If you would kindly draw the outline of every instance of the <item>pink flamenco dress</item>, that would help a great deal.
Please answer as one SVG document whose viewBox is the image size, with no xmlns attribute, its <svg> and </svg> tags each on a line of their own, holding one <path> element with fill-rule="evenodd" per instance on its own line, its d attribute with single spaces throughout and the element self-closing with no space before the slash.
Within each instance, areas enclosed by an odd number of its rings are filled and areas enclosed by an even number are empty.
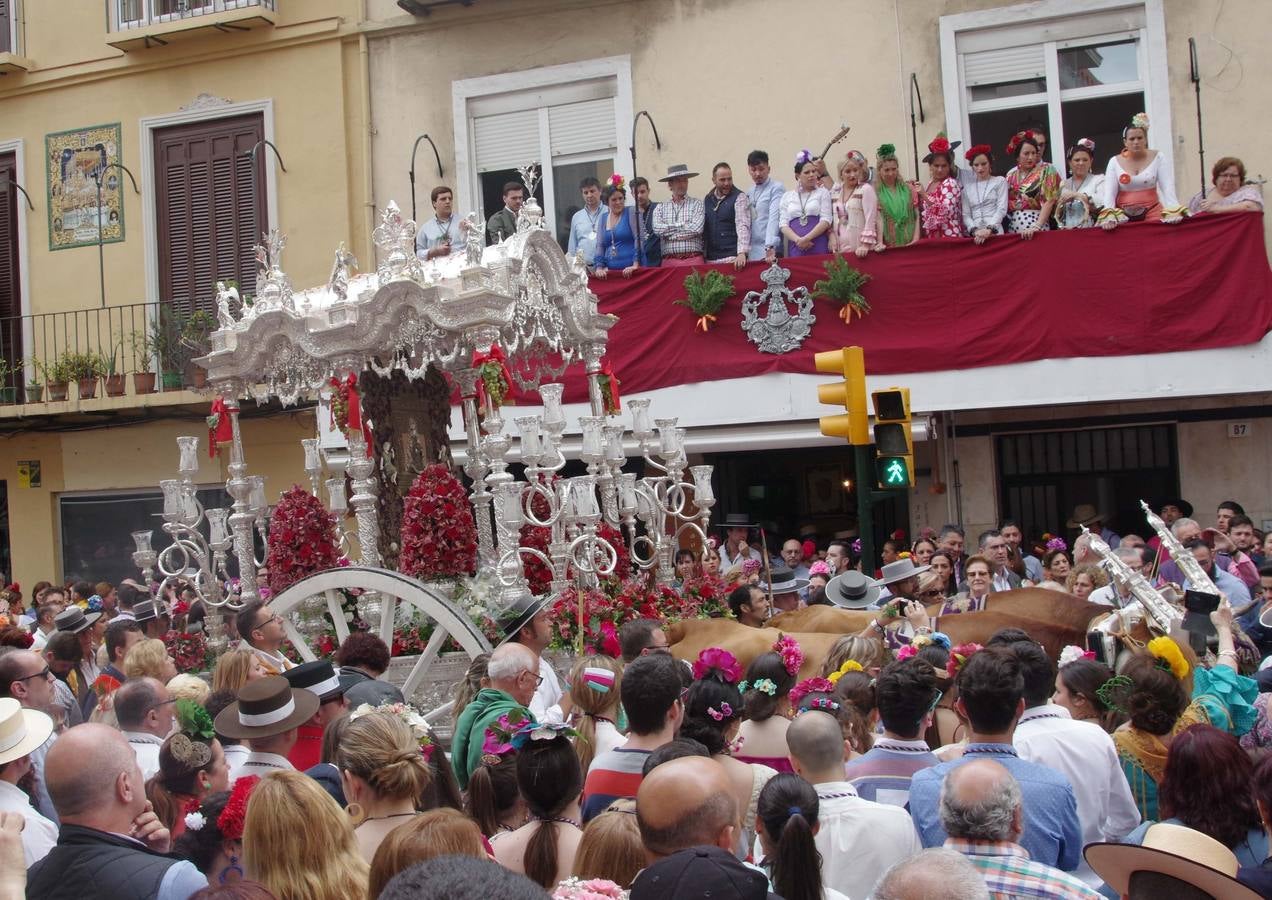
<svg viewBox="0 0 1272 900">
<path fill-rule="evenodd" d="M 938 184 L 930 185 L 920 196 L 922 229 L 924 238 L 944 237 L 957 238 L 966 237 L 963 229 L 961 188 L 956 178 L 948 177 Z"/>
</svg>

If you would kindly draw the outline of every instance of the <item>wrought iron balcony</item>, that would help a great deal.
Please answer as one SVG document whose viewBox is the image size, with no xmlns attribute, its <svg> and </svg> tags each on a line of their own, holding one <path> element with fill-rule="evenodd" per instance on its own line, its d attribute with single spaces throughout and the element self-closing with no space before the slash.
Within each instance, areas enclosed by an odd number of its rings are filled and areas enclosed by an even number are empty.
<svg viewBox="0 0 1272 900">
<path fill-rule="evenodd" d="M 122 50 L 136 49 L 155 43 L 162 45 L 174 36 L 197 29 L 214 29 L 222 31 L 245 31 L 258 24 L 274 25 L 277 0 L 107 0 L 109 30 L 108 43 Z"/>
<path fill-rule="evenodd" d="M 158 391 L 171 393 L 204 386 L 206 373 L 190 360 L 206 352 L 209 333 L 216 325 L 204 312 L 184 313 L 168 304 L 138 303 L 127 305 L 0 318 L 0 412 L 16 404 L 26 404 L 25 414 L 66 410 L 57 404 L 111 397 L 128 397 L 143 405 L 146 397 Z M 31 411 L 31 404 L 45 405 Z"/>
</svg>

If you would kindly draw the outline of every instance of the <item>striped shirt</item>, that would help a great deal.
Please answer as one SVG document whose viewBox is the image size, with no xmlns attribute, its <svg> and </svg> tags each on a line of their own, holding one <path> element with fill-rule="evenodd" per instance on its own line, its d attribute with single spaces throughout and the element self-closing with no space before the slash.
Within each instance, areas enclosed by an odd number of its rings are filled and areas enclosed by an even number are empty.
<svg viewBox="0 0 1272 900">
<path fill-rule="evenodd" d="M 1027 850 L 1013 842 L 973 841 L 950 838 L 944 842 L 944 847 L 961 853 L 978 869 L 985 881 L 992 900 L 1012 900 L 1016 898 L 1051 898 L 1055 900 L 1098 900 L 1101 895 L 1071 875 L 1032 860 Z"/>
<path fill-rule="evenodd" d="M 880 737 L 864 755 L 845 764 L 845 780 L 850 782 L 860 797 L 873 801 L 903 807 L 908 805 L 912 777 L 918 771 L 939 764 L 940 760 L 923 740 L 905 740 Z"/>
<path fill-rule="evenodd" d="M 703 230 L 705 218 L 705 208 L 702 200 L 686 196 L 681 202 L 670 200 L 658 203 L 653 214 L 652 229 L 661 239 L 662 256 L 693 254 L 700 256 L 703 252 Z"/>
<path fill-rule="evenodd" d="M 595 756 L 589 768 L 584 787 L 584 800 L 582 808 L 583 821 L 586 822 L 602 812 L 615 801 L 621 799 L 634 799 L 643 777 L 642 771 L 650 750 L 625 749 L 621 747 Z"/>
</svg>

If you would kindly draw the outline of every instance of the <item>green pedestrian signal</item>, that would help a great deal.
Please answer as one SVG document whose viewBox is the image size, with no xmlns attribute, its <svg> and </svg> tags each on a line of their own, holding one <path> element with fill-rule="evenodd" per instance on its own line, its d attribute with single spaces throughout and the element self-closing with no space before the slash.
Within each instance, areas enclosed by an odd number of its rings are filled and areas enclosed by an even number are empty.
<svg viewBox="0 0 1272 900">
<path fill-rule="evenodd" d="M 912 485 L 911 475 L 908 465 L 908 458 L 904 456 L 881 456 L 876 459 L 876 470 L 877 480 L 880 486 L 886 488 L 904 488 Z"/>
</svg>

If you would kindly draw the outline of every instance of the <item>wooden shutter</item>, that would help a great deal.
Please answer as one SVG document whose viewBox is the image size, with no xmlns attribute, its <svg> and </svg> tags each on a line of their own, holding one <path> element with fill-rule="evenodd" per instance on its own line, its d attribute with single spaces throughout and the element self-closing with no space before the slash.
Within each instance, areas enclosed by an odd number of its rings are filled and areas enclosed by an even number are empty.
<svg viewBox="0 0 1272 900">
<path fill-rule="evenodd" d="M 212 311 L 216 281 L 235 280 L 242 295 L 255 293 L 256 272 L 252 249 L 268 226 L 264 166 L 267 149 L 258 150 L 256 194 L 254 198 L 251 159 L 245 155 L 263 138 L 263 121 L 260 113 L 157 130 L 154 136 L 160 299 L 186 314 L 197 308 Z"/>
<path fill-rule="evenodd" d="M 0 154 L 0 185 L 9 185 L 0 189 L 0 355 L 13 366 L 22 358 L 22 331 L 18 231 L 18 216 L 22 210 L 23 198 L 14 185 L 17 181 L 16 159 L 14 153 Z M 12 386 L 23 378 L 20 372 L 11 375 L 3 386 Z"/>
</svg>

